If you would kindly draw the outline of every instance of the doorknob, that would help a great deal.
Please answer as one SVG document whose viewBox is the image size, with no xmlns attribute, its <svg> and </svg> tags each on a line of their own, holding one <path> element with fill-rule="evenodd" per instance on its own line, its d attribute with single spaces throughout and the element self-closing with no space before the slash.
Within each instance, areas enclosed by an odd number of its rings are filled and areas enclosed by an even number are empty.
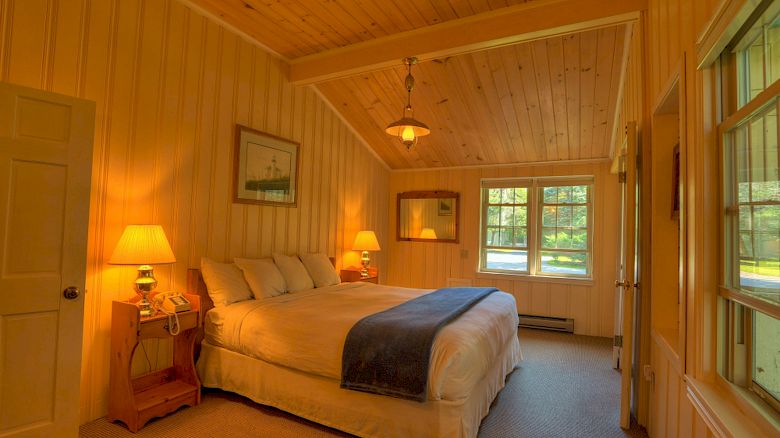
<svg viewBox="0 0 780 438">
<path fill-rule="evenodd" d="M 63 295 L 66 299 L 73 300 L 79 297 L 80 293 L 79 287 L 71 286 L 69 287 L 68 287 L 63 291 Z"/>
<path fill-rule="evenodd" d="M 615 287 L 624 287 L 626 286 L 626 282 L 621 281 L 617 280 L 616 279 L 614 283 Z"/>
</svg>

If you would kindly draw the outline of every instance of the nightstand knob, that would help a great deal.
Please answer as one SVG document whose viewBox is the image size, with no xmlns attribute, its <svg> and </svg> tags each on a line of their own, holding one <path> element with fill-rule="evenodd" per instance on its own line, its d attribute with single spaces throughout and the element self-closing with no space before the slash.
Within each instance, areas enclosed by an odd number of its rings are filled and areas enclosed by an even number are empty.
<svg viewBox="0 0 780 438">
<path fill-rule="evenodd" d="M 67 287 L 63 292 L 63 295 L 66 299 L 73 300 L 78 298 L 80 294 L 80 289 L 79 291 L 78 287 L 73 286 L 69 286 L 71 287 Z"/>
</svg>

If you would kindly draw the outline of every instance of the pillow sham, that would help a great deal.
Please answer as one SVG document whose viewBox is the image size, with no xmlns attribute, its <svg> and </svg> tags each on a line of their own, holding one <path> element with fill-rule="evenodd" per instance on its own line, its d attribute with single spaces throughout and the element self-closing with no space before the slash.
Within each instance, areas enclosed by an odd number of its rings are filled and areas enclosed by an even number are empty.
<svg viewBox="0 0 780 438">
<path fill-rule="evenodd" d="M 321 287 L 339 284 L 341 280 L 333 265 L 325 254 L 319 253 L 314 254 L 307 254 L 299 256 L 303 264 L 308 272 L 314 283 L 315 287 Z"/>
<path fill-rule="evenodd" d="M 262 259 L 251 259 L 235 258 L 234 262 L 241 270 L 250 288 L 257 299 L 274 297 L 283 294 L 287 292 L 287 286 L 284 278 L 272 259 L 268 258 Z"/>
<path fill-rule="evenodd" d="M 233 303 L 250 299 L 253 297 L 252 292 L 244 279 L 242 272 L 235 264 L 229 263 L 219 263 L 205 257 L 201 259 L 201 272 L 210 297 L 214 303 L 215 307 L 225 306 Z"/>
<path fill-rule="evenodd" d="M 273 254 L 273 258 L 275 263 L 285 280 L 288 292 L 294 292 L 314 288 L 314 284 L 305 267 L 297 256 L 288 256 L 280 254 Z"/>
</svg>

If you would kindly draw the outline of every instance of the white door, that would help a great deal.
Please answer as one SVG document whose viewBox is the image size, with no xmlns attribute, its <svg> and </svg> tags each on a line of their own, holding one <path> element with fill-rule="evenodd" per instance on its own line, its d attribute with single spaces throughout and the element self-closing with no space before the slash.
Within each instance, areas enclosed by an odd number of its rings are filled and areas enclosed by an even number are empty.
<svg viewBox="0 0 780 438">
<path fill-rule="evenodd" d="M 622 268 L 616 283 L 618 290 L 622 291 L 620 298 L 622 306 L 622 329 L 622 345 L 620 351 L 621 389 L 620 420 L 620 426 L 627 429 L 630 425 L 630 411 L 631 405 L 633 338 L 634 322 L 634 291 L 635 277 L 636 225 L 637 162 L 636 155 L 637 143 L 636 122 L 629 122 L 626 131 L 627 138 L 624 165 L 625 181 L 622 185 L 622 211 L 623 215 L 621 229 L 622 233 L 621 240 Z"/>
<path fill-rule="evenodd" d="M 80 374 L 87 235 L 93 135 L 95 110 L 92 102 L 0 82 L 0 437 L 50 436 L 55 437 L 77 436 L 79 419 Z"/>
<path fill-rule="evenodd" d="M 612 362 L 613 369 L 620 369 L 620 359 L 622 351 L 623 317 L 623 289 L 622 285 L 625 279 L 625 246 L 626 194 L 626 154 L 627 146 L 625 143 L 626 139 L 623 143 L 620 149 L 616 161 L 618 167 L 612 171 L 618 172 L 620 187 L 620 201 L 618 238 L 617 245 L 618 243 L 616 265 L 618 276 L 615 282 L 615 299 L 614 332 Z"/>
</svg>

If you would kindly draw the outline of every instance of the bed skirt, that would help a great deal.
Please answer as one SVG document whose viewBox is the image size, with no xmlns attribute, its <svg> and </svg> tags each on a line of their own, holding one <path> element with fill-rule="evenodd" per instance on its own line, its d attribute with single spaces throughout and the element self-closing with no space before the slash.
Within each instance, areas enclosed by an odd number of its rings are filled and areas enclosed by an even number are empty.
<svg viewBox="0 0 780 438">
<path fill-rule="evenodd" d="M 339 381 L 276 365 L 203 342 L 196 368 L 203 387 L 218 388 L 245 396 L 260 404 L 271 406 L 321 424 L 363 437 L 476 437 L 481 421 L 488 413 L 491 403 L 505 384 L 505 378 L 521 360 L 520 346 L 517 338 L 513 336 L 495 360 L 493 367 L 474 388 L 469 398 L 457 400 L 430 400 L 424 403 L 341 389 Z"/>
</svg>

